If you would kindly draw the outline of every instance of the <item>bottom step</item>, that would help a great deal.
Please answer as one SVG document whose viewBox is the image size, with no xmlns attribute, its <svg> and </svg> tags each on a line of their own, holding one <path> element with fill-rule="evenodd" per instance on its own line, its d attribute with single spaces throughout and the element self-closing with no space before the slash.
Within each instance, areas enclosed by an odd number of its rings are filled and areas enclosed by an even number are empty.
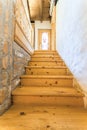
<svg viewBox="0 0 87 130">
<path fill-rule="evenodd" d="M 73 88 L 66 88 L 50 87 L 45 88 L 47 87 L 40 88 L 42 87 L 20 87 L 22 88 L 18 88 L 14 90 L 12 94 L 13 96 L 12 95 L 13 99 L 13 103 L 16 104 L 20 104 L 24 103 L 22 104 L 37 105 L 61 105 L 76 106 L 84 106 L 83 97 L 83 95 L 79 92 Z"/>
</svg>

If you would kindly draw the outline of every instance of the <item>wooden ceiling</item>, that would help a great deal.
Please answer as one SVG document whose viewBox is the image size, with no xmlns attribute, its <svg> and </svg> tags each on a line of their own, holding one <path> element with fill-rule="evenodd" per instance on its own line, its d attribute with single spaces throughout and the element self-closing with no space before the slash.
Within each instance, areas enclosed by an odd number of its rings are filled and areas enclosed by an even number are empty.
<svg viewBox="0 0 87 130">
<path fill-rule="evenodd" d="M 39 20 L 43 21 L 44 20 L 50 20 L 49 10 L 50 8 L 50 0 L 28 0 L 29 5 L 30 15 L 31 21 Z"/>
</svg>

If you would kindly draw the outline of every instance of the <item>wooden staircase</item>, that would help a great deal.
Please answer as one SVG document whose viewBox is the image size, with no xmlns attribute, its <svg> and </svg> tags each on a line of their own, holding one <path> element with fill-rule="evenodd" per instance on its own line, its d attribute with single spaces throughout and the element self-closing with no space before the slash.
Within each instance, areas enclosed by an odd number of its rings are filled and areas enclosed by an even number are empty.
<svg viewBox="0 0 87 130">
<path fill-rule="evenodd" d="M 33 105 L 60 105 L 79 106 L 84 106 L 83 100 L 83 96 L 84 96 L 81 92 L 74 87 L 73 82 L 73 76 L 66 66 L 65 64 L 56 51 L 35 51 L 33 55 L 32 56 L 31 60 L 29 63 L 29 65 L 25 67 L 26 71 L 25 75 L 22 75 L 21 78 L 21 85 L 16 88 L 12 93 L 12 99 L 14 104 L 22 104 Z"/>
</svg>

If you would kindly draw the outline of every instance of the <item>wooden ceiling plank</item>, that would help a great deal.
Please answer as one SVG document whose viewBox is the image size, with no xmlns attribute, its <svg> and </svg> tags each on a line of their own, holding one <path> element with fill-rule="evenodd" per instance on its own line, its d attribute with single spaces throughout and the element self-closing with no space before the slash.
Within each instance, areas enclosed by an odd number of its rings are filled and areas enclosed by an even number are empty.
<svg viewBox="0 0 87 130">
<path fill-rule="evenodd" d="M 29 5 L 30 15 L 31 21 L 39 20 L 43 21 L 44 20 L 48 20 L 49 19 L 50 20 L 49 14 L 49 10 L 48 12 L 50 5 L 50 0 L 27 0 L 29 1 Z M 45 14 L 43 13 L 46 13 L 46 17 L 44 17 Z M 46 10 L 47 10 L 47 11 L 46 12 Z"/>
<path fill-rule="evenodd" d="M 42 22 L 43 16 L 43 0 L 39 0 L 40 7 L 39 5 L 40 9 L 40 19 Z"/>
</svg>

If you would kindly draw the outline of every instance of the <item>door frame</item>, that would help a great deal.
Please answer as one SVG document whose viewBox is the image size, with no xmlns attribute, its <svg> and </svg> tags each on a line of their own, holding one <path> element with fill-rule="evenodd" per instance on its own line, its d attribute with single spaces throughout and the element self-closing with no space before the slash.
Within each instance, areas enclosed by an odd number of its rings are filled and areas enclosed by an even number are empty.
<svg viewBox="0 0 87 130">
<path fill-rule="evenodd" d="M 48 37 L 49 41 L 48 46 L 48 50 L 51 50 L 51 29 L 38 29 L 38 50 L 41 50 L 41 33 L 42 33 L 47 31 L 49 36 Z"/>
</svg>

